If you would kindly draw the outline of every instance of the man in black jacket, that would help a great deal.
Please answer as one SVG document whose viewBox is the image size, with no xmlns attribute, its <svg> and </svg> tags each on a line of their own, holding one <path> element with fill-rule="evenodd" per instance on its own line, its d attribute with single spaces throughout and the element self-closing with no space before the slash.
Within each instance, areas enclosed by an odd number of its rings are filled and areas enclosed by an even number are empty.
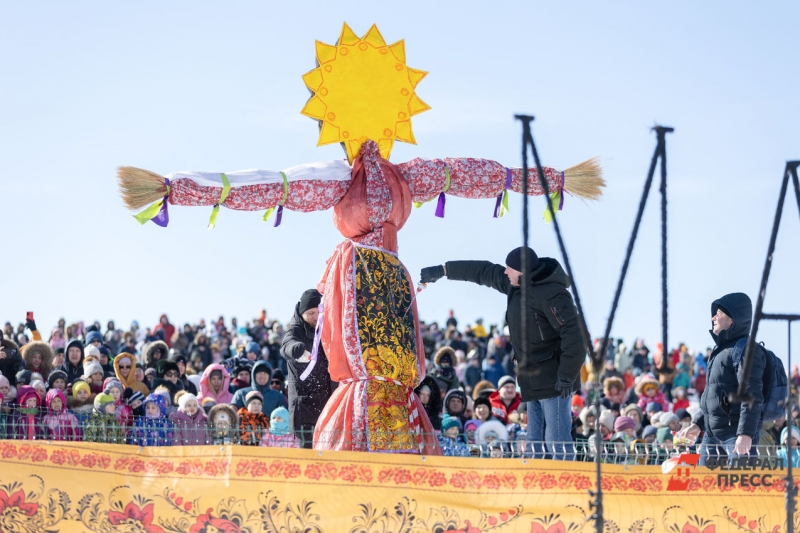
<svg viewBox="0 0 800 533">
<path fill-rule="evenodd" d="M 317 359 L 312 371 L 304 381 L 299 378 L 311 362 L 311 352 L 313 348 L 315 329 L 319 315 L 318 307 L 321 301 L 321 295 L 315 288 L 305 291 L 295 309 L 294 315 L 288 324 L 280 352 L 288 364 L 288 378 L 287 383 L 290 420 L 290 426 L 305 448 L 311 448 L 313 436 L 314 427 L 321 413 L 337 384 L 331 381 L 328 370 L 328 362 L 320 343 Z"/>
<path fill-rule="evenodd" d="M 761 427 L 761 409 L 763 402 L 763 376 L 766 365 L 766 355 L 762 349 L 756 349 L 746 390 L 753 398 L 752 404 L 729 402 L 729 395 L 736 392 L 743 377 L 743 350 L 736 350 L 737 341 L 748 338 L 751 324 L 752 306 L 749 296 L 742 293 L 732 293 L 714 301 L 711 306 L 712 324 L 711 335 L 716 345 L 708 361 L 707 384 L 700 400 L 701 410 L 693 417 L 692 424 L 678 435 L 694 442 L 700 433 L 704 432 L 701 448 L 700 465 L 705 465 L 707 455 L 740 455 L 755 454 Z"/>
<path fill-rule="evenodd" d="M 527 402 L 528 423 L 527 440 L 533 443 L 548 442 L 548 452 L 558 459 L 573 460 L 574 451 L 571 444 L 571 421 L 570 402 L 572 393 L 580 388 L 579 374 L 586 355 L 579 328 L 577 311 L 568 289 L 570 280 L 558 262 L 551 258 L 538 258 L 533 249 L 521 247 L 511 251 L 506 259 L 506 267 L 485 261 L 455 261 L 422 270 L 421 284 L 433 282 L 445 276 L 449 279 L 468 281 L 493 288 L 507 296 L 506 318 L 518 366 L 518 381 L 523 401 Z M 526 283 L 526 325 L 522 323 L 520 282 Z M 530 274 L 527 280 L 522 279 L 521 254 L 525 254 Z M 524 347 L 522 341 L 523 327 L 527 334 Z M 538 456 L 542 446 L 534 444 Z"/>
</svg>

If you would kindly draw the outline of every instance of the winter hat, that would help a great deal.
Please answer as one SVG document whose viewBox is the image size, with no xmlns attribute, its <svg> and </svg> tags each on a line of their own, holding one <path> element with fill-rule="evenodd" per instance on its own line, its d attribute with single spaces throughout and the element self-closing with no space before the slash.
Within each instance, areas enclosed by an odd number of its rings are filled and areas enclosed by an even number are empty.
<svg viewBox="0 0 800 533">
<path fill-rule="evenodd" d="M 678 409 L 675 413 L 676 417 L 677 416 L 678 420 L 682 420 L 685 418 L 691 418 L 691 414 L 685 409 Z"/>
<path fill-rule="evenodd" d="M 33 373 L 29 370 L 24 369 L 17 372 L 15 378 L 18 385 L 22 384 L 23 385 L 30 385 L 32 378 Z"/>
<path fill-rule="evenodd" d="M 490 412 L 490 416 L 491 414 L 491 404 L 490 400 L 486 397 L 479 397 L 478 399 L 474 400 L 473 412 L 480 405 L 484 405 L 489 408 Z"/>
<path fill-rule="evenodd" d="M 260 345 L 256 342 L 249 342 L 246 346 L 245 353 L 251 353 L 251 352 L 256 354 L 259 355 L 261 354 L 261 350 Z"/>
<path fill-rule="evenodd" d="M 133 364 L 134 363 L 133 358 L 133 356 L 127 352 L 122 352 L 116 356 L 115 359 L 119 361 L 118 364 L 120 364 L 126 361 L 127 360 L 129 364 Z"/>
<path fill-rule="evenodd" d="M 179 374 L 179 370 L 178 366 L 175 362 L 164 359 L 160 359 L 156 366 L 157 377 L 163 378 L 168 371 L 174 371 Z"/>
<path fill-rule="evenodd" d="M 84 375 L 87 379 L 95 373 L 99 373 L 103 374 L 104 370 L 98 360 L 94 356 L 88 355 L 84 360 L 83 365 Z M 91 352 L 91 350 L 97 351 L 96 347 L 90 347 L 86 349 L 87 352 Z"/>
<path fill-rule="evenodd" d="M 445 415 L 441 422 L 441 431 L 444 433 L 449 429 L 453 427 L 458 427 L 459 431 L 461 431 L 461 423 L 458 417 L 454 417 L 449 415 Z"/>
<path fill-rule="evenodd" d="M 658 390 L 660 387 L 659 381 L 650 375 L 645 375 L 639 382 L 635 387 L 635 391 L 637 395 L 643 395 L 648 388 L 654 388 Z"/>
<path fill-rule="evenodd" d="M 86 336 L 86 344 L 87 346 L 94 342 L 98 342 L 103 343 L 103 338 L 102 334 L 98 331 L 90 331 Z M 88 354 L 88 347 L 87 352 Z"/>
<path fill-rule="evenodd" d="M 41 405 L 42 400 L 37 391 L 32 387 L 25 385 L 18 387 L 18 392 L 17 401 L 20 407 L 24 407 L 28 399 L 35 398 L 37 402 L 37 407 Z"/>
<path fill-rule="evenodd" d="M 505 384 L 510 383 L 514 384 L 516 387 L 516 382 L 513 377 L 507 375 L 502 377 L 501 377 L 499 381 L 498 382 L 498 390 L 504 386 Z"/>
<path fill-rule="evenodd" d="M 137 391 L 133 391 L 132 389 L 128 389 L 125 391 L 131 390 L 132 394 L 126 400 L 127 405 L 132 406 L 132 404 L 138 401 L 144 402 L 145 396 L 141 392 Z"/>
<path fill-rule="evenodd" d="M 654 426 L 650 425 L 650 426 L 645 427 L 643 431 L 642 436 L 643 439 L 649 436 L 650 435 L 656 435 L 658 430 L 659 429 Z"/>
<path fill-rule="evenodd" d="M 614 431 L 618 432 L 623 431 L 629 429 L 635 429 L 636 425 L 635 421 L 631 418 L 626 416 L 620 416 L 615 420 L 614 425 Z"/>
<path fill-rule="evenodd" d="M 322 300 L 322 296 L 317 289 L 309 289 L 304 292 L 301 297 L 300 301 L 298 305 L 298 310 L 300 314 L 301 314 L 310 309 L 318 308 Z"/>
<path fill-rule="evenodd" d="M 666 414 L 660 411 L 656 413 L 655 413 L 650 416 L 650 423 L 656 427 L 659 428 L 663 427 L 663 425 L 660 420 L 663 414 Z"/>
<path fill-rule="evenodd" d="M 278 380 L 282 382 L 286 381 L 285 380 L 284 372 L 280 369 L 276 369 L 273 371 L 272 378 L 274 380 Z"/>
<path fill-rule="evenodd" d="M 615 415 L 609 410 L 605 410 L 600 413 L 599 419 L 599 423 L 604 426 L 610 431 L 614 431 Z"/>
<path fill-rule="evenodd" d="M 781 444 L 786 446 L 788 439 L 789 431 L 789 427 L 784 427 L 781 433 Z M 793 425 L 791 428 L 791 436 L 800 442 L 800 429 Z"/>
<path fill-rule="evenodd" d="M 664 427 L 668 427 L 671 422 L 676 421 L 680 421 L 676 414 L 664 413 L 659 418 L 659 423 Z"/>
<path fill-rule="evenodd" d="M 103 386 L 103 392 L 110 394 L 110 390 L 113 388 L 116 388 L 120 390 L 120 394 L 123 395 L 126 387 L 121 383 L 118 379 L 109 377 L 104 381 Z"/>
<path fill-rule="evenodd" d="M 274 434 L 283 435 L 288 434 L 289 430 L 289 411 L 284 407 L 278 407 L 271 412 L 270 419 L 270 432 Z M 277 421 L 277 418 L 281 418 L 283 421 Z"/>
<path fill-rule="evenodd" d="M 209 415 L 211 409 L 216 406 L 216 402 L 211 398 L 204 398 L 202 401 L 202 407 L 206 414 Z"/>
<path fill-rule="evenodd" d="M 166 402 L 163 395 L 156 393 L 150 393 L 145 399 L 142 407 L 146 409 L 147 404 L 153 403 L 156 404 L 159 409 L 161 417 L 165 417 L 167 413 L 167 409 Z"/>
<path fill-rule="evenodd" d="M 68 379 L 67 373 L 62 370 L 57 369 L 52 371 L 48 377 L 47 383 L 49 389 L 53 389 L 55 380 L 60 379 L 64 380 L 65 386 Z"/>
<path fill-rule="evenodd" d="M 571 407 L 575 408 L 578 407 L 582 408 L 585 404 L 583 399 L 580 395 L 576 394 L 572 396 L 571 403 Z"/>
<path fill-rule="evenodd" d="M 59 398 L 62 403 L 62 410 L 66 410 L 66 400 L 63 393 L 60 389 L 52 389 L 47 392 L 46 399 L 46 405 L 49 409 L 54 398 Z"/>
<path fill-rule="evenodd" d="M 108 404 L 114 404 L 114 400 L 112 396 L 108 394 L 104 393 L 98 393 L 94 400 L 94 406 L 97 411 L 101 413 L 105 413 L 105 409 Z"/>
<path fill-rule="evenodd" d="M 622 409 L 621 414 L 625 416 L 629 416 L 633 412 L 637 412 L 640 420 L 643 418 L 643 414 L 641 408 L 639 408 L 637 404 L 633 403 L 627 405 Z"/>
<path fill-rule="evenodd" d="M 464 432 L 466 432 L 470 430 L 471 429 L 476 430 L 481 426 L 482 422 L 479 420 L 470 420 L 465 423 L 464 428 Z"/>
<path fill-rule="evenodd" d="M 0 388 L 5 387 L 11 387 L 9 380 L 4 376 L 0 373 Z"/>
<path fill-rule="evenodd" d="M 667 427 L 662 427 L 657 430 L 656 437 L 656 442 L 659 443 L 668 442 L 672 441 L 672 437 L 671 430 Z"/>
<path fill-rule="evenodd" d="M 91 389 L 87 382 L 83 380 L 76 380 L 72 385 L 72 394 L 75 398 L 80 390 L 84 390 L 91 395 Z"/>
<path fill-rule="evenodd" d="M 539 259 L 534 250 L 529 247 L 518 247 L 511 251 L 508 255 L 505 261 L 506 265 L 517 271 L 522 271 L 522 254 L 525 253 L 528 271 L 533 272 L 539 265 Z"/>
<path fill-rule="evenodd" d="M 197 397 L 193 394 L 186 392 L 182 394 L 178 400 L 178 404 L 180 411 L 184 411 L 188 402 L 193 400 L 197 402 Z"/>
<path fill-rule="evenodd" d="M 661 411 L 661 406 L 659 403 L 655 402 L 651 402 L 647 405 L 646 409 L 646 413 L 657 413 Z"/>
<path fill-rule="evenodd" d="M 259 400 L 263 403 L 263 395 L 259 392 L 254 390 L 249 392 L 248 392 L 245 398 L 245 406 L 246 408 L 249 404 L 249 403 L 255 400 Z"/>
</svg>

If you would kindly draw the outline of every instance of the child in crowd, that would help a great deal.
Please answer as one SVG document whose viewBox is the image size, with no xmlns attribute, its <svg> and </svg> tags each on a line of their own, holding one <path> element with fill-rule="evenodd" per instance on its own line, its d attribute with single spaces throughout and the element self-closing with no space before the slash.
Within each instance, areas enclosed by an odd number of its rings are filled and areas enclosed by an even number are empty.
<svg viewBox="0 0 800 533">
<path fill-rule="evenodd" d="M 3 409 L 5 405 L 5 398 L 2 392 L 0 392 L 0 440 L 4 440 L 4 439 L 8 438 L 6 426 L 6 422 L 7 416 Z"/>
<path fill-rule="evenodd" d="M 476 434 L 478 429 L 482 423 L 480 420 L 474 420 L 474 419 L 467 422 L 464 427 L 464 431 L 466 438 L 467 444 L 476 444 Z"/>
<path fill-rule="evenodd" d="M 211 425 L 211 440 L 213 445 L 227 445 L 236 444 L 236 436 L 238 425 L 238 417 L 236 412 L 232 406 L 228 404 L 219 404 L 210 408 L 208 415 Z"/>
<path fill-rule="evenodd" d="M 241 445 L 258 446 L 261 442 L 265 431 L 269 429 L 270 425 L 269 420 L 262 412 L 263 397 L 258 391 L 250 391 L 245 398 L 245 407 L 239 409 L 238 414 L 239 418 L 240 440 Z"/>
<path fill-rule="evenodd" d="M 621 405 L 624 404 L 626 394 L 626 390 L 624 382 L 621 378 L 613 376 L 607 378 L 603 381 L 603 385 L 605 397 L 611 402 Z"/>
<path fill-rule="evenodd" d="M 160 395 L 164 401 L 164 405 L 166 410 L 166 415 L 167 417 L 171 414 L 176 411 L 175 407 L 172 403 L 172 397 L 171 392 L 168 387 L 163 385 L 159 385 L 153 390 L 152 394 Z"/>
<path fill-rule="evenodd" d="M 167 410 L 165 401 L 163 396 L 159 394 L 151 393 L 144 401 L 145 416 L 136 420 L 130 435 L 130 444 L 141 446 L 171 446 L 172 442 L 172 425 L 167 418 Z"/>
<path fill-rule="evenodd" d="M 489 458 L 504 458 L 504 451 L 503 444 L 498 441 L 494 441 L 489 444 Z"/>
<path fill-rule="evenodd" d="M 173 426 L 173 445 L 203 445 L 212 443 L 209 431 L 207 427 L 207 417 L 204 411 L 200 408 L 195 395 L 181 390 L 176 396 L 178 403 L 178 410 L 169 415 L 169 419 Z"/>
<path fill-rule="evenodd" d="M 67 399 L 67 406 L 71 412 L 75 415 L 78 420 L 80 425 L 83 426 L 87 423 L 94 410 L 94 402 L 95 396 L 91 394 L 89 384 L 82 380 L 77 380 L 72 385 L 72 393 Z"/>
<path fill-rule="evenodd" d="M 145 397 L 142 393 L 137 390 L 134 390 L 130 388 L 126 388 L 123 397 L 126 404 L 131 408 L 134 419 L 139 417 L 144 416 L 143 402 Z"/>
<path fill-rule="evenodd" d="M 603 441 L 609 441 L 613 435 L 615 419 L 616 419 L 615 415 L 609 410 L 605 410 L 600 413 L 599 419 L 599 425 Z"/>
<path fill-rule="evenodd" d="M 120 381 L 115 378 L 107 378 L 104 383 L 104 392 L 111 395 L 114 399 L 115 403 L 115 417 L 122 427 L 126 429 L 132 425 L 133 421 L 133 412 L 131 407 L 124 402 L 124 397 L 125 387 Z"/>
<path fill-rule="evenodd" d="M 642 409 L 646 411 L 648 406 L 653 403 L 659 405 L 661 411 L 669 411 L 669 405 L 663 393 L 660 389 L 660 382 L 648 374 L 643 377 L 637 385 L 635 389 L 639 399 L 638 406 Z"/>
<path fill-rule="evenodd" d="M 299 442 L 296 436 L 289 428 L 289 411 L 284 407 L 277 407 L 271 412 L 269 430 L 264 433 L 261 443 L 261 446 L 291 448 L 299 448 Z"/>
<path fill-rule="evenodd" d="M 227 370 L 222 365 L 214 363 L 208 366 L 203 373 L 200 382 L 200 394 L 198 398 L 202 401 L 207 398 L 211 398 L 217 404 L 230 404 L 233 400 L 233 395 L 229 390 L 230 380 L 230 376 Z"/>
<path fill-rule="evenodd" d="M 627 452 L 630 448 L 630 444 L 636 439 L 635 426 L 635 422 L 632 418 L 625 416 L 616 417 L 614 424 L 614 433 L 610 440 L 613 443 L 615 443 L 615 463 L 620 464 L 633 464 L 634 461 L 631 457 L 626 460 Z"/>
<path fill-rule="evenodd" d="M 464 414 L 467 406 L 466 395 L 463 390 L 454 389 L 447 392 L 444 402 L 444 413 L 447 415 L 453 416 L 458 418 L 462 425 L 467 421 Z"/>
<path fill-rule="evenodd" d="M 78 418 L 67 410 L 65 397 L 61 389 L 54 388 L 47 392 L 46 397 L 47 414 L 43 417 L 43 422 L 47 430 L 49 440 L 60 441 L 75 441 L 80 440 L 81 434 Z"/>
<path fill-rule="evenodd" d="M 58 369 L 54 369 L 48 377 L 47 384 L 49 390 L 56 389 L 60 390 L 66 394 L 67 384 L 67 375 L 65 371 Z"/>
<path fill-rule="evenodd" d="M 460 419 L 456 416 L 445 415 L 441 422 L 441 433 L 438 438 L 441 447 L 445 456 L 450 456 L 467 457 L 469 455 L 465 440 L 461 433 L 462 427 Z"/>
<path fill-rule="evenodd" d="M 104 371 L 99 361 L 99 351 L 96 347 L 90 346 L 85 349 L 86 355 L 83 362 L 83 367 L 84 371 L 83 375 L 89 385 L 92 394 L 98 394 L 103 392 L 103 384 L 105 377 Z"/>
<path fill-rule="evenodd" d="M 649 445 L 654 443 L 656 438 L 658 429 L 654 426 L 650 425 L 650 426 L 645 427 L 642 434 L 642 438 L 645 443 Z"/>
<path fill-rule="evenodd" d="M 31 381 L 30 386 L 38 393 L 40 398 L 45 398 L 47 390 L 45 383 L 40 379 L 35 379 Z"/>
<path fill-rule="evenodd" d="M 792 466 L 796 467 L 800 466 L 800 439 L 800 429 L 793 425 L 790 427 L 784 427 L 781 433 L 781 446 L 778 450 L 778 457 L 784 459 L 784 464 L 787 463 L 788 452 L 786 447 L 788 439 L 791 438 L 792 454 Z"/>
<path fill-rule="evenodd" d="M 33 440 L 44 439 L 46 436 L 40 415 L 41 398 L 36 390 L 29 386 L 23 385 L 18 388 L 18 405 L 15 415 L 12 420 L 13 429 L 17 439 L 22 440 Z"/>
<path fill-rule="evenodd" d="M 115 406 L 114 400 L 112 396 L 101 392 L 94 397 L 94 409 L 87 424 L 84 437 L 84 441 L 89 442 L 93 442 L 119 444 L 125 444 L 125 438 L 123 429 L 118 423 L 114 414 Z"/>
<path fill-rule="evenodd" d="M 508 440 L 508 433 L 504 425 L 498 421 L 494 420 L 480 424 L 477 434 L 477 442 L 481 448 L 483 457 L 490 457 L 491 453 L 491 444 L 495 442 L 502 444 Z"/>
<path fill-rule="evenodd" d="M 4 403 L 2 408 L 0 408 L 7 416 L 10 412 L 10 405 L 16 397 L 16 388 L 12 387 L 8 379 L 0 373 L 0 392 L 4 397 Z"/>
<path fill-rule="evenodd" d="M 672 392 L 673 400 L 673 412 L 677 413 L 677 411 L 681 409 L 685 409 L 690 406 L 690 403 L 686 396 L 688 390 L 682 386 L 673 386 Z"/>
</svg>

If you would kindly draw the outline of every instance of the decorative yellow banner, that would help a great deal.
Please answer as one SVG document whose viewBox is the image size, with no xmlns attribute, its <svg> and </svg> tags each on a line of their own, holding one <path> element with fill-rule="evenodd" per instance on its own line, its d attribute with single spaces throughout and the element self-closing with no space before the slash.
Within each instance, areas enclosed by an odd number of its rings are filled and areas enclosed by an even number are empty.
<svg viewBox="0 0 800 533">
<path fill-rule="evenodd" d="M 593 464 L 515 459 L 449 458 L 230 446 L 136 448 L 132 446 L 79 443 L 0 441 L 0 530 L 4 532 L 89 532 L 198 533 L 275 532 L 340 533 L 482 532 L 569 533 L 594 531 L 587 490 L 593 487 Z M 772 465 L 727 471 L 681 466 L 665 476 L 659 467 L 604 465 L 603 493 L 607 532 L 670 532 L 674 533 L 773 532 L 785 531 L 783 470 L 771 470 Z"/>
</svg>

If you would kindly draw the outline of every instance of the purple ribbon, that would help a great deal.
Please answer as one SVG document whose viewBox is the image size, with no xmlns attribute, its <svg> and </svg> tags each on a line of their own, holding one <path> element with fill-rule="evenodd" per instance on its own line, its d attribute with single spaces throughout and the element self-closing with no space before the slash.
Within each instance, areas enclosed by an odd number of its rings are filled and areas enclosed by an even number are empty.
<svg viewBox="0 0 800 533">
<path fill-rule="evenodd" d="M 437 207 L 435 212 L 435 216 L 440 218 L 444 218 L 445 207 L 446 199 L 445 192 L 440 192 L 438 199 Z"/>
<path fill-rule="evenodd" d="M 278 227 L 281 223 L 283 210 L 283 205 L 278 205 L 274 227 Z"/>
<path fill-rule="evenodd" d="M 315 331 L 313 346 L 311 354 L 311 360 L 310 362 L 304 371 L 300 376 L 300 381 L 305 381 L 315 367 L 318 357 L 319 348 L 324 318 L 324 304 L 321 302 L 319 306 L 319 314 Z"/>
<path fill-rule="evenodd" d="M 560 202 L 558 210 L 560 211 L 563 210 L 564 200 L 564 195 L 565 175 L 563 171 L 561 173 L 560 200 Z"/>
<path fill-rule="evenodd" d="M 504 190 L 499 194 L 496 200 L 496 204 L 494 210 L 493 218 L 498 218 L 499 214 L 499 210 L 502 202 L 503 195 L 507 189 L 511 188 L 512 184 L 512 173 L 510 168 L 506 168 L 506 181 Z M 563 172 L 562 174 L 562 180 L 563 178 Z"/>
<path fill-rule="evenodd" d="M 168 203 L 169 192 L 170 182 L 169 178 L 165 178 L 165 182 L 167 189 L 167 194 L 164 196 L 162 205 L 159 211 L 156 216 L 151 219 L 152 222 L 161 227 L 167 227 L 169 222 Z"/>
</svg>

